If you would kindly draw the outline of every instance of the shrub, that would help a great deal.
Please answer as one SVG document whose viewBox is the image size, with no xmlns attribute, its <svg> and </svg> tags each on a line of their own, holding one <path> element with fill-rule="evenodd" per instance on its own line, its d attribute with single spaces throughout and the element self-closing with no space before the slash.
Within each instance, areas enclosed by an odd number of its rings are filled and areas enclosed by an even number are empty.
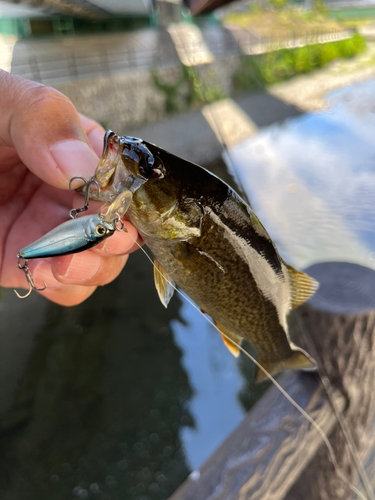
<svg viewBox="0 0 375 500">
<path fill-rule="evenodd" d="M 156 88 L 164 94 L 165 98 L 165 109 L 166 113 L 172 113 L 176 112 L 180 110 L 180 98 L 179 94 L 181 86 L 184 82 L 184 74 L 174 83 L 167 83 L 162 81 L 155 70 L 152 74 L 154 84 Z"/>
<path fill-rule="evenodd" d="M 293 49 L 283 49 L 255 56 L 244 56 L 240 59 L 240 63 L 239 67 L 235 73 L 233 79 L 234 88 L 251 91 L 263 88 L 267 85 L 275 83 L 289 78 L 298 73 L 306 73 L 317 67 L 321 67 L 339 57 L 350 58 L 366 49 L 366 43 L 364 38 L 357 33 L 352 37 L 341 41 L 310 45 Z"/>
<path fill-rule="evenodd" d="M 296 73 L 306 73 L 310 71 L 315 68 L 316 62 L 316 50 L 312 50 L 312 46 L 301 47 L 296 49 L 292 51 L 294 67 Z"/>
<path fill-rule="evenodd" d="M 239 69 L 234 73 L 233 78 L 233 83 L 234 87 L 240 89 L 253 91 L 254 90 L 258 90 L 264 87 L 264 80 L 260 65 L 261 56 L 240 56 L 240 62 Z"/>
<path fill-rule="evenodd" d="M 174 83 L 168 83 L 161 80 L 156 71 L 152 72 L 153 83 L 156 88 L 164 94 L 165 100 L 165 113 L 172 114 L 181 111 L 184 109 L 189 108 L 195 104 L 209 103 L 227 97 L 223 90 L 218 85 L 205 83 L 195 68 L 182 65 L 180 75 Z"/>
<path fill-rule="evenodd" d="M 195 103 L 209 103 L 225 98 L 226 96 L 222 89 L 217 85 L 209 85 L 205 83 L 199 75 L 197 70 L 192 67 L 183 66 L 183 74 L 186 81 L 189 87 L 189 92 L 187 100 L 189 106 Z"/>
</svg>

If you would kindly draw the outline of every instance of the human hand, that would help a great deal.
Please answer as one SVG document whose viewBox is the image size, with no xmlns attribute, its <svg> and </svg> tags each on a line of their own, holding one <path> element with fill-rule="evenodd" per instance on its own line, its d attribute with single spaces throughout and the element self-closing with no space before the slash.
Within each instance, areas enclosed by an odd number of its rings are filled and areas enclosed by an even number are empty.
<svg viewBox="0 0 375 500">
<path fill-rule="evenodd" d="M 68 219 L 74 196 L 69 190 L 69 179 L 75 176 L 88 177 L 94 173 L 102 151 L 104 131 L 100 125 L 84 116 L 80 116 L 69 99 L 54 89 L 16 77 L 0 70 L 0 285 L 5 287 L 22 288 L 28 287 L 25 275 L 17 268 L 17 255 L 20 249 L 33 242 L 52 229 Z M 36 286 L 42 288 L 44 279 L 48 288 L 41 294 L 51 300 L 65 306 L 78 304 L 90 296 L 98 285 L 103 285 L 115 279 L 124 266 L 130 252 L 136 248 L 135 240 L 139 237 L 137 231 L 129 222 L 125 221 L 127 232 L 117 232 L 98 246 L 84 252 L 68 256 L 30 260 L 28 264 Z"/>
</svg>

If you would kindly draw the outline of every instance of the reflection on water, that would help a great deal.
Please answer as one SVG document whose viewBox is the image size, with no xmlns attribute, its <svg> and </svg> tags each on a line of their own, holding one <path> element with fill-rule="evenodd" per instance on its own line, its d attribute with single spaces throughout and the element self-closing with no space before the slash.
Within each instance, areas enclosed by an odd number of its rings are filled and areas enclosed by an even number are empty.
<svg viewBox="0 0 375 500">
<path fill-rule="evenodd" d="M 242 378 L 234 359 L 227 351 L 217 333 L 191 305 L 183 304 L 178 296 L 173 298 L 167 310 L 162 307 L 154 287 L 151 266 L 140 251 L 133 255 L 120 278 L 110 285 L 100 289 L 82 305 L 72 308 L 63 308 L 48 302 L 34 292 L 27 301 L 19 301 L 10 290 L 5 292 L 0 304 L 2 320 L 0 362 L 0 497 L 9 500 L 88 498 L 93 496 L 100 499 L 167 499 L 194 468 L 201 464 L 239 422 L 244 412 L 237 398 Z"/>
<path fill-rule="evenodd" d="M 13 388 L 13 392 L 0 416 L 1 439 L 0 474 L 1 499 L 45 499 L 87 498 L 95 493 L 96 498 L 167 498 L 190 472 L 180 437 L 180 428 L 195 425 L 187 406 L 193 390 L 180 363 L 181 352 L 174 342 L 168 325 L 172 319 L 178 324 L 180 302 L 175 300 L 167 312 L 155 300 L 149 277 L 145 276 L 142 253 L 134 256 L 123 278 L 98 292 L 81 306 L 68 309 L 51 304 L 34 294 L 32 301 L 19 303 L 11 292 L 1 303 L 4 334 L 12 331 L 18 343 L 26 340 L 31 348 L 24 358 Z M 22 311 L 24 321 L 14 330 L 15 321 L 14 314 Z M 8 381 L 3 375 L 1 391 L 6 390 Z M 128 300 L 136 288 L 139 292 L 137 299 Z"/>
<path fill-rule="evenodd" d="M 94 498 L 112 500 L 165 500 L 194 468 L 198 467 L 240 421 L 244 413 L 259 396 L 251 385 L 254 367 L 241 359 L 239 364 L 227 351 L 213 327 L 192 307 L 175 296 L 166 311 L 161 305 L 154 289 L 151 266 L 140 251 L 133 255 L 120 278 L 110 285 L 100 289 L 82 305 L 67 309 L 49 303 L 36 294 L 21 302 L 9 290 L 0 299 L 1 328 L 0 371 L 0 495 L 2 500 L 55 500 Z M 375 226 L 373 204 L 375 188 L 374 159 L 375 113 L 373 107 L 373 84 L 369 82 L 335 93 L 330 97 L 333 107 L 329 113 L 296 117 L 284 125 L 263 129 L 255 136 L 230 149 L 230 153 L 255 209 L 277 243 L 284 257 L 297 266 L 304 267 L 318 261 L 345 260 L 375 268 Z M 224 178 L 225 172 L 215 171 Z"/>
<path fill-rule="evenodd" d="M 195 424 L 194 428 L 183 428 L 181 434 L 191 466 L 195 469 L 220 445 L 223 439 L 223 430 L 225 429 L 227 433 L 236 427 L 243 418 L 243 410 L 235 396 L 241 388 L 242 383 L 238 371 L 236 359 L 228 353 L 216 329 L 209 323 L 188 304 L 184 304 L 180 312 L 183 318 L 187 319 L 187 326 L 177 322 L 172 322 L 176 341 L 184 353 L 182 363 L 195 390 L 189 409 L 194 416 Z"/>
<path fill-rule="evenodd" d="M 284 256 L 297 267 L 306 267 L 316 262 L 338 260 L 353 262 L 374 268 L 375 232 L 374 198 L 375 186 L 374 159 L 375 117 L 373 103 L 375 90 L 374 83 L 370 81 L 334 93 L 330 98 L 332 106 L 327 113 L 305 115 L 291 119 L 282 126 L 273 126 L 263 130 L 254 137 L 232 148 L 230 153 L 254 208 L 278 245 Z"/>
</svg>

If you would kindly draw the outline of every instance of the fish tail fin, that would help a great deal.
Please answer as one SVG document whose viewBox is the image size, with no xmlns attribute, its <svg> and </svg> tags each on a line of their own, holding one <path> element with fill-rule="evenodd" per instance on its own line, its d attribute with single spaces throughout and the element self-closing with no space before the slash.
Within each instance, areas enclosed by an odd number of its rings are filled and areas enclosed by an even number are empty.
<svg viewBox="0 0 375 500">
<path fill-rule="evenodd" d="M 316 362 L 303 350 L 298 348 L 294 348 L 290 357 L 285 359 L 270 363 L 262 360 L 262 356 L 258 360 L 259 364 L 269 373 L 272 374 L 276 373 L 282 370 L 289 369 L 316 370 Z M 261 381 L 267 378 L 264 372 L 257 366 L 255 377 L 256 381 Z"/>
</svg>

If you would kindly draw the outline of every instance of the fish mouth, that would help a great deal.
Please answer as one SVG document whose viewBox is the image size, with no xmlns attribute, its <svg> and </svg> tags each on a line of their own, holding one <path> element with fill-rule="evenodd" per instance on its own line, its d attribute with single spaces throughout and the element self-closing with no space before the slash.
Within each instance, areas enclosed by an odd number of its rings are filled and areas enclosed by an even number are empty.
<svg viewBox="0 0 375 500">
<path fill-rule="evenodd" d="M 113 184 L 114 178 L 121 155 L 120 138 L 113 131 L 109 130 L 104 134 L 103 145 L 103 152 L 94 176 L 99 178 L 99 183 L 101 188 L 105 188 Z"/>
<path fill-rule="evenodd" d="M 103 152 L 95 172 L 93 179 L 100 189 L 90 189 L 89 194 L 90 199 L 101 201 L 105 203 L 112 203 L 121 192 L 128 191 L 135 192 L 146 180 L 139 174 L 138 167 L 140 161 L 147 161 L 153 163 L 153 156 L 145 144 L 143 140 L 132 136 L 119 136 L 109 129 L 104 135 L 103 146 Z M 85 192 L 85 185 L 76 189 L 76 191 L 82 194 Z"/>
<path fill-rule="evenodd" d="M 89 198 L 107 203 L 113 202 L 117 195 L 124 190 L 130 173 L 122 160 L 122 138 L 109 129 L 105 134 L 103 140 L 103 152 L 95 172 L 93 179 L 100 189 L 90 189 Z M 76 189 L 80 194 L 84 194 L 86 188 L 85 185 Z"/>
<path fill-rule="evenodd" d="M 100 162 L 103 160 L 108 160 L 108 157 L 114 157 L 119 153 L 120 149 L 120 145 L 122 142 L 122 138 L 120 137 L 114 132 L 108 129 L 105 133 L 103 140 L 103 150 Z"/>
</svg>

